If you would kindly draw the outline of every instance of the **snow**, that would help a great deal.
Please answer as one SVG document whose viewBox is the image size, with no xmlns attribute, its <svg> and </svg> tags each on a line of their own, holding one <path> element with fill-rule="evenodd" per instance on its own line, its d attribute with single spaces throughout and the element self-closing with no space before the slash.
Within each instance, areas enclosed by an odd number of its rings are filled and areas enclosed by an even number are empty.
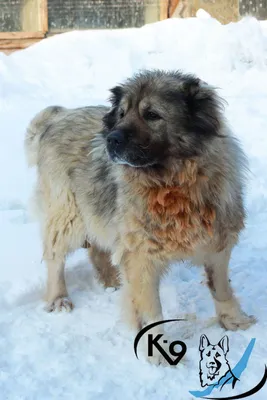
<svg viewBox="0 0 267 400">
<path fill-rule="evenodd" d="M 206 11 L 202 9 L 198 9 L 196 13 L 196 17 L 199 18 L 208 19 L 206 18 L 211 18 L 211 15 Z"/>
<path fill-rule="evenodd" d="M 258 323 L 245 332 L 228 332 L 230 343 L 229 361 L 233 367 L 239 360 L 251 338 L 256 337 L 256 344 L 247 368 L 235 390 L 225 387 L 222 394 L 228 396 L 248 390 L 260 381 L 267 358 L 267 289 L 267 117 L 267 24 L 250 17 L 224 26 L 201 12 L 199 18 L 173 19 L 135 29 L 112 31 L 85 31 L 68 33 L 49 38 L 27 49 L 8 56 L 0 53 L 0 217 L 1 253 L 0 300 L 0 400 L 105 399 L 174 399 L 191 400 L 190 390 L 200 390 L 198 371 L 199 356 L 198 349 L 200 334 L 204 333 L 216 344 L 226 332 L 214 322 L 214 307 L 207 288 L 202 284 L 203 270 L 196 268 L 188 268 L 184 265 L 175 265 L 161 284 L 161 293 L 165 318 L 189 317 L 189 321 L 170 325 L 167 329 L 173 338 L 184 340 L 188 347 L 186 361 L 175 368 L 150 366 L 142 357 L 136 360 L 133 349 L 134 334 L 125 326 L 120 314 L 120 292 L 102 289 L 95 280 L 85 252 L 81 249 L 68 259 L 67 280 L 70 294 L 76 306 L 72 313 L 48 314 L 44 312 L 42 298 L 46 274 L 37 224 L 29 216 L 27 205 L 36 173 L 26 167 L 23 149 L 23 142 L 26 126 L 35 113 L 47 105 L 56 104 L 71 107 L 86 105 L 106 104 L 109 88 L 141 68 L 181 69 L 198 74 L 201 78 L 217 87 L 219 92 L 227 101 L 226 114 L 233 129 L 249 157 L 251 172 L 247 186 L 246 203 L 248 217 L 246 229 L 233 253 L 231 263 L 231 277 L 233 286 L 245 311 L 257 317 Z M 252 398 L 266 400 L 267 385 Z"/>
</svg>

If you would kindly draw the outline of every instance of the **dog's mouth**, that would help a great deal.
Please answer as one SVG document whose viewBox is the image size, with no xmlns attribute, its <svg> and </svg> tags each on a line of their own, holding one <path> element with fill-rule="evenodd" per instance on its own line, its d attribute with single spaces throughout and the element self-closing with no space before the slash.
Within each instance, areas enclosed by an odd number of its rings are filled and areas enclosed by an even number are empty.
<svg viewBox="0 0 267 400">
<path fill-rule="evenodd" d="M 163 145 L 155 144 L 151 145 L 151 143 L 145 145 L 136 141 L 127 139 L 127 134 L 122 130 L 115 130 L 107 135 L 106 140 L 106 150 L 109 157 L 114 163 L 130 167 L 137 168 L 143 168 L 154 167 L 159 165 L 159 161 L 165 158 L 165 149 Z"/>
<path fill-rule="evenodd" d="M 144 157 L 141 157 L 137 155 L 129 153 L 124 152 L 121 154 L 115 150 L 109 150 L 107 147 L 107 153 L 109 157 L 115 164 L 122 165 L 135 168 L 146 168 L 155 166 L 158 163 L 154 160 L 149 160 Z"/>
</svg>

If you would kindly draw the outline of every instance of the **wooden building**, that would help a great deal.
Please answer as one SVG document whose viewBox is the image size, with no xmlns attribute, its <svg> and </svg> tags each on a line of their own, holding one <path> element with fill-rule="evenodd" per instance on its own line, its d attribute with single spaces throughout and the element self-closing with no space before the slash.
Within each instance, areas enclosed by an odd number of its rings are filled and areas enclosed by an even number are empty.
<svg viewBox="0 0 267 400">
<path fill-rule="evenodd" d="M 242 15 L 250 14 L 262 19 L 267 19 L 267 0 L 0 0 L 0 51 L 10 52 L 15 50 L 22 49 L 48 36 L 71 30 L 84 29 L 99 29 L 139 27 L 145 24 L 154 22 L 175 16 L 180 17 L 195 16 L 197 9 L 202 8 L 223 23 L 238 20 Z"/>
</svg>

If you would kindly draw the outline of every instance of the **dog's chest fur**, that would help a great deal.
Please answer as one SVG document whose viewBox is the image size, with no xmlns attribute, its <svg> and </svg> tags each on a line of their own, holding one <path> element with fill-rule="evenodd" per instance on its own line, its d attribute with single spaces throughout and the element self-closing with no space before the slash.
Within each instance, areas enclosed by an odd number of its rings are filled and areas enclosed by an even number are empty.
<svg viewBox="0 0 267 400">
<path fill-rule="evenodd" d="M 188 255 L 189 256 L 193 254 L 197 246 L 204 244 L 213 236 L 213 225 L 216 217 L 215 208 L 206 202 L 202 193 L 203 176 L 198 175 L 196 171 L 189 176 L 183 172 L 179 177 L 180 184 L 171 185 L 163 187 L 160 186 L 148 187 L 139 190 L 139 196 L 132 196 L 131 206 L 127 208 L 125 216 L 125 232 L 123 240 L 126 246 L 130 250 L 141 250 L 150 253 L 167 253 L 172 254 L 176 253 Z"/>
</svg>

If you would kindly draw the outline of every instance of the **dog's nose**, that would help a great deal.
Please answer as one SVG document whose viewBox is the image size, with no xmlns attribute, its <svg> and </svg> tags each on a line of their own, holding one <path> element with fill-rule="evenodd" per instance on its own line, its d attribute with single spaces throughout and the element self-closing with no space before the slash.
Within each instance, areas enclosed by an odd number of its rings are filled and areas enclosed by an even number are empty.
<svg viewBox="0 0 267 400">
<path fill-rule="evenodd" d="M 120 147 L 124 145 L 125 141 L 125 136 L 121 130 L 117 130 L 117 131 L 112 132 L 107 136 L 107 140 L 108 144 L 112 147 Z"/>
</svg>

